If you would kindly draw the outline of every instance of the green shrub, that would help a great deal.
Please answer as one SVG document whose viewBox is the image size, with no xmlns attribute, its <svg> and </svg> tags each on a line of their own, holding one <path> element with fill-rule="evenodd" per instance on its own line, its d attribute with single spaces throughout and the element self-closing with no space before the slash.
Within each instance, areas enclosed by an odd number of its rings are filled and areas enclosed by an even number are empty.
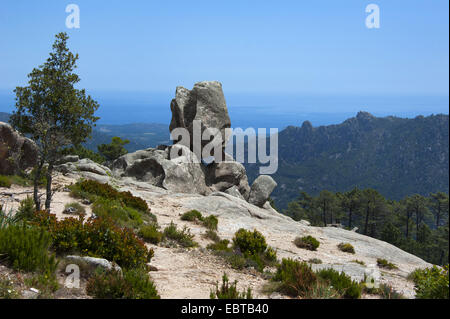
<svg viewBox="0 0 450 319">
<path fill-rule="evenodd" d="M 103 184 L 96 181 L 90 180 L 82 180 L 73 185 L 70 186 L 72 196 L 79 198 L 85 198 L 93 202 L 99 197 L 106 199 L 119 200 L 123 205 L 145 212 L 149 212 L 148 204 L 142 199 L 138 197 L 133 196 L 130 192 L 120 192 L 115 189 L 111 186 L 107 184 Z"/>
<path fill-rule="evenodd" d="M 161 242 L 163 235 L 163 233 L 158 230 L 158 226 L 153 223 L 148 225 L 143 225 L 139 228 L 138 235 L 146 242 L 151 243 L 156 245 L 157 244 Z"/>
<path fill-rule="evenodd" d="M 12 183 L 9 177 L 8 176 L 0 175 L 0 187 L 9 188 L 11 187 Z"/>
<path fill-rule="evenodd" d="M 35 210 L 35 204 L 33 198 L 29 196 L 27 196 L 27 198 L 21 201 L 19 207 L 15 216 L 13 217 L 18 221 L 23 221 L 30 220 L 33 218 Z"/>
<path fill-rule="evenodd" d="M 352 260 L 352 262 L 359 264 L 363 266 L 365 266 L 366 265 L 364 261 L 359 260 L 355 259 L 356 260 Z"/>
<path fill-rule="evenodd" d="M 324 269 L 317 272 L 317 275 L 322 279 L 328 282 L 328 284 L 332 286 L 335 290 L 339 292 L 340 295 L 347 299 L 356 299 L 360 298 L 362 289 L 361 285 L 355 281 L 352 280 L 350 276 L 346 275 L 344 272 L 339 272 L 333 269 Z"/>
<path fill-rule="evenodd" d="M 353 246 L 349 243 L 340 243 L 338 246 L 339 250 L 341 250 L 341 251 L 353 254 L 355 254 L 355 251 Z"/>
<path fill-rule="evenodd" d="M 449 266 L 447 265 L 442 268 L 435 266 L 434 267 L 421 270 L 416 270 L 414 277 L 416 296 L 417 299 L 449 299 Z"/>
<path fill-rule="evenodd" d="M 297 237 L 294 241 L 294 243 L 297 247 L 307 249 L 313 251 L 317 250 L 320 244 L 314 237 L 310 236 L 305 236 L 307 237 Z"/>
<path fill-rule="evenodd" d="M 241 228 L 235 234 L 233 240 L 233 246 L 238 249 L 244 254 L 249 256 L 264 253 L 267 248 L 266 240 L 262 234 L 256 230 L 252 232 Z"/>
<path fill-rule="evenodd" d="M 100 154 L 106 159 L 111 161 L 116 159 L 123 155 L 127 154 L 128 152 L 123 146 L 127 144 L 129 144 L 130 141 L 126 139 L 122 140 L 121 138 L 116 136 L 117 137 L 112 137 L 112 140 L 110 144 L 101 144 L 97 146 L 97 148 Z"/>
<path fill-rule="evenodd" d="M 303 262 L 296 261 L 292 259 L 287 259 L 283 258 L 281 264 L 277 267 L 277 271 L 273 279 L 274 281 L 278 281 L 281 283 L 279 289 L 282 292 L 294 297 L 298 296 L 302 297 L 306 297 L 311 290 L 318 285 L 318 279 L 316 275 L 311 268 L 307 263 Z"/>
<path fill-rule="evenodd" d="M 74 214 L 81 215 L 85 215 L 86 210 L 84 206 L 83 206 L 77 202 L 70 202 L 72 203 L 67 203 L 65 206 L 65 210 L 72 209 L 75 211 Z"/>
<path fill-rule="evenodd" d="M 0 276 L 0 299 L 16 299 L 20 298 L 20 294 L 16 291 L 14 284 L 11 280 L 5 276 Z"/>
<path fill-rule="evenodd" d="M 218 224 L 218 219 L 216 216 L 212 215 L 209 216 L 203 219 L 203 224 L 207 229 L 212 230 L 217 230 Z"/>
<path fill-rule="evenodd" d="M 308 260 L 309 263 L 314 264 L 322 264 L 322 260 L 317 258 L 312 258 Z"/>
<path fill-rule="evenodd" d="M 119 226 L 134 228 L 142 224 L 143 222 L 140 212 L 130 207 L 124 205 L 118 200 L 114 200 L 102 198 L 98 198 L 92 205 L 92 211 L 96 216 L 104 218 L 108 217 L 115 221 Z"/>
<path fill-rule="evenodd" d="M 183 247 L 196 247 L 198 244 L 193 240 L 194 236 L 187 227 L 185 227 L 181 230 L 177 230 L 177 225 L 172 222 L 171 223 L 171 224 L 164 229 L 163 234 L 164 238 L 172 240 L 176 242 Z"/>
<path fill-rule="evenodd" d="M 57 262 L 55 256 L 49 254 L 49 248 L 51 244 L 51 238 L 48 233 L 40 229 L 32 227 L 28 227 L 24 224 L 22 225 L 12 225 L 0 229 L 0 256 L 5 259 L 10 266 L 16 270 L 20 270 L 29 272 L 38 271 L 46 273 L 52 273 L 56 270 Z"/>
<path fill-rule="evenodd" d="M 210 299 L 253 299 L 251 287 L 246 290 L 248 291 L 239 292 L 237 289 L 237 281 L 230 285 L 229 280 L 225 272 L 222 278 L 222 285 L 219 290 L 218 284 L 217 282 L 215 289 L 210 292 Z"/>
<path fill-rule="evenodd" d="M 153 256 L 153 250 L 147 249 L 144 243 L 129 229 L 117 227 L 111 219 L 107 218 L 88 219 L 84 222 L 84 217 L 74 218 L 68 218 L 58 221 L 55 216 L 44 211 L 35 212 L 35 224 L 48 230 L 51 235 L 53 243 L 52 246 L 58 254 L 78 253 L 87 256 L 103 258 L 115 262 L 123 268 L 135 268 L 144 267 L 150 261 Z"/>
<path fill-rule="evenodd" d="M 199 211 L 195 210 L 192 210 L 185 213 L 181 216 L 181 220 L 188 221 L 201 221 L 203 220 L 203 216 L 202 215 Z"/>
<path fill-rule="evenodd" d="M 383 299 L 405 299 L 405 296 L 400 293 L 396 291 L 390 286 L 386 284 L 380 284 L 378 288 L 364 286 L 363 289 L 365 293 L 370 294 L 378 295 L 379 296 Z"/>
<path fill-rule="evenodd" d="M 229 240 L 224 239 L 222 240 L 216 241 L 216 242 L 207 246 L 207 249 L 210 249 L 216 251 L 232 251 L 232 249 L 228 247 L 228 246 L 230 242 Z"/>
<path fill-rule="evenodd" d="M 78 146 L 74 146 L 63 150 L 62 155 L 78 155 L 80 159 L 82 159 L 86 158 L 91 160 L 97 163 L 102 164 L 105 162 L 105 158 L 101 155 L 80 145 Z"/>
<path fill-rule="evenodd" d="M 377 261 L 377 263 L 378 267 L 382 268 L 391 269 L 389 270 L 398 269 L 398 267 L 394 264 L 389 262 L 385 259 L 378 258 Z"/>
<path fill-rule="evenodd" d="M 215 242 L 219 242 L 221 240 L 216 231 L 212 230 L 207 230 L 207 231 L 204 236 L 207 239 L 209 239 Z"/>
<path fill-rule="evenodd" d="M 98 273 L 89 279 L 86 290 L 89 295 L 99 299 L 159 299 L 160 297 L 154 284 L 151 280 L 147 272 L 141 269 L 133 269 L 129 270 L 125 270 L 123 274 L 117 271 L 103 272 Z"/>
</svg>

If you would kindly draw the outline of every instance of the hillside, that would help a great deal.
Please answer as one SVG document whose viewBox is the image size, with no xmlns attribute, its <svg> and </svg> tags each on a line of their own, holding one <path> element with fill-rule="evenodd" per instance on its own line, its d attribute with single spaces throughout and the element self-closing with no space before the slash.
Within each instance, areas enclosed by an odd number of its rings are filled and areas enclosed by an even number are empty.
<svg viewBox="0 0 450 319">
<path fill-rule="evenodd" d="M 349 119 L 338 125 L 314 127 L 307 121 L 300 127 L 290 126 L 279 133 L 279 169 L 273 177 L 279 185 L 272 195 L 279 207 L 285 208 L 288 202 L 296 198 L 301 190 L 314 195 L 324 189 L 335 191 L 346 191 L 356 186 L 363 188 L 374 188 L 389 199 L 398 199 L 414 193 L 425 194 L 438 191 L 448 192 L 449 136 L 449 115 L 419 116 L 413 119 L 390 117 L 377 118 L 367 112 L 359 112 L 357 116 Z M 257 164 L 246 165 L 250 179 L 255 178 L 257 171 Z"/>
</svg>

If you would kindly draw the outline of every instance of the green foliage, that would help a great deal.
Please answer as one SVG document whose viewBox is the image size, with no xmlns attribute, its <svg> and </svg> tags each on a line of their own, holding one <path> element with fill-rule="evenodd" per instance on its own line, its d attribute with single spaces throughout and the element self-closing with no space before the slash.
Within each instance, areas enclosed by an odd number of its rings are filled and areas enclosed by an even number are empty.
<svg viewBox="0 0 450 319">
<path fill-rule="evenodd" d="M 364 261 L 359 260 L 355 259 L 356 260 L 352 260 L 352 262 L 359 264 L 363 266 L 365 266 L 366 265 Z"/>
<path fill-rule="evenodd" d="M 261 233 L 256 230 L 252 232 L 241 228 L 235 234 L 233 240 L 233 246 L 239 249 L 243 254 L 252 255 L 264 253 L 267 248 L 265 237 Z"/>
<path fill-rule="evenodd" d="M 294 243 L 297 247 L 307 249 L 313 251 L 317 250 L 320 244 L 318 240 L 311 236 L 307 236 L 305 237 L 297 237 L 294 241 Z"/>
<path fill-rule="evenodd" d="M 214 243 L 208 245 L 207 248 L 216 251 L 226 251 L 230 252 L 233 250 L 229 247 L 230 241 L 226 239 L 222 239 L 224 240 L 219 240 L 214 242 Z"/>
<path fill-rule="evenodd" d="M 372 294 L 377 295 L 381 297 L 381 299 L 405 299 L 405 296 L 400 293 L 396 291 L 390 286 L 386 284 L 382 283 L 383 284 L 380 284 L 378 288 L 372 287 L 368 288 L 367 286 L 363 285 L 363 291 L 368 294 Z"/>
<path fill-rule="evenodd" d="M 317 258 L 312 258 L 308 260 L 309 263 L 314 264 L 322 264 L 322 260 Z"/>
<path fill-rule="evenodd" d="M 387 269 L 391 270 L 398 269 L 398 267 L 394 264 L 386 260 L 386 259 L 379 258 L 378 257 L 377 262 L 378 267 Z"/>
<path fill-rule="evenodd" d="M 431 268 L 423 269 L 415 271 L 412 277 L 414 281 L 415 285 L 416 297 L 418 299 L 449 299 L 449 266 L 447 265 L 442 268 L 435 266 Z"/>
<path fill-rule="evenodd" d="M 89 200 L 93 202 L 99 197 L 105 199 L 116 200 L 120 201 L 124 205 L 136 209 L 143 212 L 149 212 L 149 208 L 146 202 L 142 199 L 138 197 L 133 196 L 130 192 L 120 192 L 115 189 L 111 186 L 107 184 L 103 184 L 96 181 L 90 180 L 82 180 L 73 185 L 70 186 L 72 196 L 79 198 L 84 198 Z"/>
<path fill-rule="evenodd" d="M 12 183 L 9 177 L 8 176 L 0 175 L 0 187 L 9 188 L 11 187 Z"/>
<path fill-rule="evenodd" d="M 117 136 L 112 138 L 112 140 L 110 144 L 102 144 L 98 146 L 98 150 L 101 155 L 108 160 L 111 161 L 116 159 L 123 155 L 127 154 L 129 152 L 123 147 L 126 145 L 130 143 L 130 141 L 128 140 L 122 140 L 119 136 L 118 138 Z"/>
<path fill-rule="evenodd" d="M 89 279 L 86 290 L 88 294 L 97 299 L 161 299 L 154 284 L 151 280 L 147 272 L 141 269 L 132 269 L 130 270 L 125 270 L 123 274 L 117 271 L 103 272 L 99 272 Z"/>
<path fill-rule="evenodd" d="M 237 289 L 237 281 L 231 284 L 229 282 L 228 276 L 224 273 L 222 280 L 222 285 L 220 289 L 217 282 L 215 289 L 210 292 L 210 299 L 253 299 L 251 287 L 246 290 L 248 291 L 239 292 Z"/>
<path fill-rule="evenodd" d="M 192 210 L 185 213 L 181 216 L 181 220 L 195 222 L 201 222 L 204 226 L 210 230 L 217 230 L 218 223 L 218 219 L 215 215 L 211 215 L 207 217 L 203 217 L 201 213 L 196 210 Z"/>
<path fill-rule="evenodd" d="M 203 220 L 203 216 L 202 215 L 199 211 L 195 210 L 192 210 L 185 213 L 181 216 L 181 220 L 188 221 L 201 221 Z"/>
<path fill-rule="evenodd" d="M 13 281 L 5 276 L 0 276 L 0 299 L 16 299 L 20 298 L 20 293 L 16 291 Z"/>
<path fill-rule="evenodd" d="M 115 200 L 103 198 L 99 198 L 92 204 L 92 211 L 96 216 L 104 218 L 110 217 L 117 225 L 124 227 L 135 228 L 143 223 L 142 214 L 137 210 L 122 204 L 119 200 Z"/>
<path fill-rule="evenodd" d="M 57 263 L 55 256 L 51 255 L 49 252 L 49 248 L 51 244 L 51 236 L 43 230 L 33 227 L 29 227 L 24 224 L 22 225 L 10 225 L 0 229 L 0 257 L 5 260 L 10 266 L 16 270 L 20 270 L 29 272 L 38 271 L 44 273 L 53 274 L 56 269 Z"/>
<path fill-rule="evenodd" d="M 353 246 L 349 243 L 340 243 L 338 246 L 339 250 L 341 250 L 341 251 L 353 254 L 355 254 L 355 251 Z"/>
<path fill-rule="evenodd" d="M 172 222 L 171 221 L 170 225 L 165 228 L 163 232 L 164 239 L 168 239 L 174 241 L 183 247 L 187 248 L 190 247 L 195 247 L 199 245 L 193 240 L 194 236 L 187 227 L 185 227 L 181 230 L 177 230 L 177 225 Z"/>
<path fill-rule="evenodd" d="M 129 229 L 117 227 L 113 221 L 108 218 L 102 218 L 94 219 L 90 218 L 86 220 L 81 216 L 77 219 L 73 218 L 67 218 L 58 222 L 56 216 L 43 211 L 35 212 L 35 224 L 48 230 L 52 238 L 52 246 L 55 251 L 60 254 L 78 253 L 87 256 L 103 258 L 115 262 L 125 268 L 143 268 L 150 261 L 153 256 L 153 250 L 148 250 L 143 242 Z"/>
<path fill-rule="evenodd" d="M 216 243 L 220 241 L 221 240 L 216 231 L 212 230 L 207 230 L 207 231 L 204 236 L 204 237 L 213 241 Z"/>
<path fill-rule="evenodd" d="M 18 209 L 15 216 L 13 217 L 18 221 L 25 221 L 30 220 L 33 218 L 35 210 L 35 204 L 33 198 L 27 195 L 26 199 L 25 199 L 21 201 Z"/>
<path fill-rule="evenodd" d="M 158 227 L 156 223 L 154 223 L 147 225 L 143 225 L 139 228 L 138 235 L 146 242 L 151 243 L 156 245 L 161 242 L 163 237 L 163 233 L 158 230 Z"/>
<path fill-rule="evenodd" d="M 316 275 L 311 268 L 307 263 L 303 262 L 296 261 L 292 259 L 284 259 L 283 257 L 281 264 L 277 267 L 277 271 L 273 279 L 275 281 L 279 281 L 281 284 L 279 288 L 280 291 L 294 297 L 298 296 L 302 297 L 306 297 L 311 290 L 318 284 L 318 279 Z"/>
<path fill-rule="evenodd" d="M 328 284 L 332 286 L 335 290 L 337 290 L 342 297 L 348 299 L 359 299 L 361 295 L 362 287 L 360 284 L 352 280 L 351 277 L 342 272 L 339 272 L 333 269 L 324 269 L 317 272 L 318 277 L 328 282 Z"/>
</svg>

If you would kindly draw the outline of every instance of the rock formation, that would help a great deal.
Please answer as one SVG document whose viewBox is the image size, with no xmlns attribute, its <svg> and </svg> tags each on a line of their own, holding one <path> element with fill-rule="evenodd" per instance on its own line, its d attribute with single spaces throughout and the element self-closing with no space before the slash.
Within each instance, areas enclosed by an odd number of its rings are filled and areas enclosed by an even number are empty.
<svg viewBox="0 0 450 319">
<path fill-rule="evenodd" d="M 12 128 L 9 124 L 0 121 L 0 174 L 7 175 L 17 174 L 20 170 L 24 170 L 35 165 L 38 154 L 38 149 L 34 142 L 29 139 L 22 136 Z"/>
</svg>

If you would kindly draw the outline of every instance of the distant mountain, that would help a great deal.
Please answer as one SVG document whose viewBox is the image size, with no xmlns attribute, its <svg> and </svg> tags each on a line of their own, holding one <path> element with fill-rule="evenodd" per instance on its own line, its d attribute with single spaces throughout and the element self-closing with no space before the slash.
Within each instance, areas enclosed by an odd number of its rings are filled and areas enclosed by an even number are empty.
<svg viewBox="0 0 450 319">
<path fill-rule="evenodd" d="M 109 125 L 99 124 L 93 129 L 92 138 L 85 143 L 85 147 L 94 151 L 97 151 L 97 146 L 101 144 L 107 144 L 111 142 L 111 138 L 115 136 L 130 140 L 130 143 L 124 147 L 130 152 L 151 147 L 155 147 L 161 144 L 171 144 L 168 125 L 153 123 L 132 123 L 134 124 L 116 125 Z M 8 122 L 10 114 L 2 112 L 0 112 L 0 122 Z"/>
<path fill-rule="evenodd" d="M 388 198 L 399 199 L 414 193 L 425 194 L 438 191 L 449 192 L 449 115 L 419 116 L 413 119 L 390 117 L 378 118 L 366 112 L 361 112 L 355 117 L 349 119 L 338 125 L 314 127 L 307 121 L 300 127 L 289 126 L 279 133 L 279 169 L 272 177 L 279 183 L 272 196 L 278 207 L 285 208 L 289 202 L 295 199 L 301 190 L 314 195 L 325 189 L 333 191 L 345 191 L 357 186 L 361 188 L 374 188 Z M 245 165 L 251 180 L 258 174 L 258 164 Z"/>
</svg>

